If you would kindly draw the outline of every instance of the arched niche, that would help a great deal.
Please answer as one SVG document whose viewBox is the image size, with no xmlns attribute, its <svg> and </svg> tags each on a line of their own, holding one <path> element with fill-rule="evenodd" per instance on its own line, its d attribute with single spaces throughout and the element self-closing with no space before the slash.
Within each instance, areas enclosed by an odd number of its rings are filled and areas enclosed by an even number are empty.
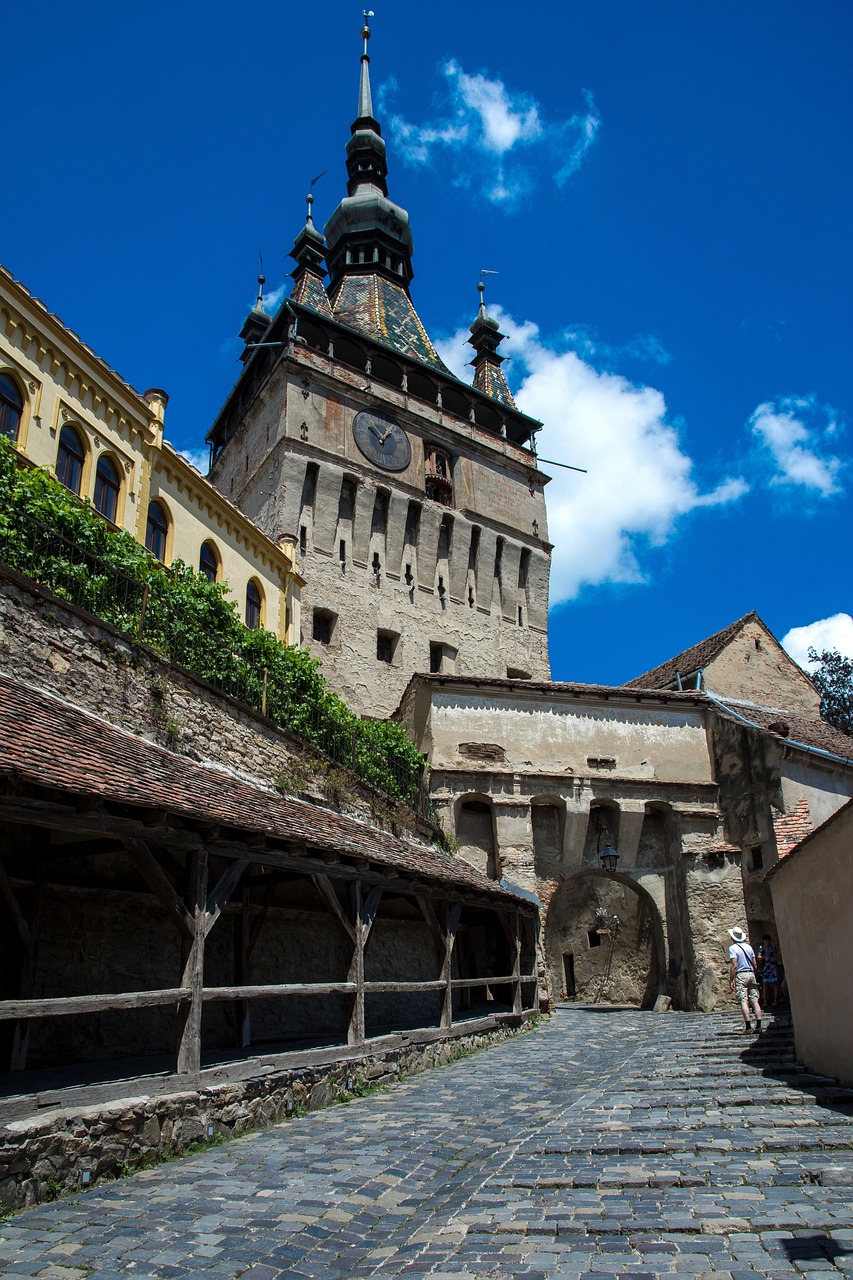
<svg viewBox="0 0 853 1280">
<path fill-rule="evenodd" d="M 443 409 L 465 420 L 469 420 L 470 402 L 467 396 L 452 385 L 447 384 L 442 387 L 442 405 Z"/>
<path fill-rule="evenodd" d="M 585 838 L 582 861 L 584 867 L 600 869 L 600 853 L 607 843 L 613 843 L 618 850 L 619 829 L 621 816 L 619 805 L 614 801 L 598 799 L 591 802 Z"/>
<path fill-rule="evenodd" d="M 323 327 L 300 314 L 298 325 L 298 334 L 309 347 L 324 354 L 329 352 L 329 337 L 327 332 Z"/>
<path fill-rule="evenodd" d="M 338 335 L 335 340 L 334 349 L 335 359 L 361 371 L 366 371 L 367 365 L 367 356 L 365 351 L 356 343 L 347 337 Z"/>
<path fill-rule="evenodd" d="M 397 388 L 402 388 L 403 382 L 403 370 L 400 365 L 384 355 L 376 353 L 371 357 L 371 376 L 387 385 Z"/>
<path fill-rule="evenodd" d="M 436 384 L 419 370 L 410 368 L 407 379 L 407 389 L 409 394 L 429 404 L 437 404 L 437 391 Z"/>
<path fill-rule="evenodd" d="M 563 864 L 566 810 L 564 801 L 559 797 L 539 796 L 531 800 L 531 820 L 534 856 L 534 866 L 536 875 L 543 878 L 552 878 L 560 874 Z"/>
<path fill-rule="evenodd" d="M 459 854 L 463 859 L 489 877 L 495 879 L 499 878 L 499 864 L 493 806 L 491 800 L 486 796 L 474 794 L 461 797 L 457 802 L 455 816 L 456 838 L 459 845 Z"/>
</svg>

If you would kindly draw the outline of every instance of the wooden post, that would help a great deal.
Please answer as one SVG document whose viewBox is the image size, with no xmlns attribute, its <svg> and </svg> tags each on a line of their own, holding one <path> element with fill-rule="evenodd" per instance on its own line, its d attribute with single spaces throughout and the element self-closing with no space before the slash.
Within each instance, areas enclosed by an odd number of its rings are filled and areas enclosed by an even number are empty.
<svg viewBox="0 0 853 1280">
<path fill-rule="evenodd" d="M 353 908 L 354 949 L 346 981 L 355 983 L 356 987 L 348 1031 L 348 1044 L 363 1045 L 366 1035 L 365 1010 L 365 950 L 383 892 L 383 886 L 375 886 L 364 899 L 362 882 L 359 877 L 351 885 Z"/>
<path fill-rule="evenodd" d="M 194 921 L 193 935 L 179 985 L 191 989 L 190 1003 L 179 1006 L 177 1069 L 178 1074 L 194 1073 L 200 1069 L 201 1049 L 201 1029 L 204 977 L 204 952 L 206 931 L 207 881 L 208 858 L 207 850 L 203 848 L 190 854 L 187 908 Z"/>
<path fill-rule="evenodd" d="M 522 997 L 521 968 L 522 935 L 521 914 L 517 908 L 514 913 L 514 947 L 513 970 L 513 1014 L 521 1016 L 523 1006 Z"/>
<path fill-rule="evenodd" d="M 446 926 L 444 938 L 445 953 L 442 968 L 441 977 L 445 984 L 440 1024 L 442 1028 L 450 1029 L 453 1025 L 452 1002 L 452 962 L 456 936 L 462 909 L 462 903 L 456 903 L 446 909 Z"/>
<path fill-rule="evenodd" d="M 235 985 L 245 986 L 250 984 L 250 966 L 251 954 L 249 945 L 251 928 L 251 922 L 248 911 L 251 893 L 248 887 L 244 885 L 242 891 L 242 909 L 235 920 L 235 948 L 234 963 Z M 251 1045 L 251 1024 L 250 1003 L 247 999 L 237 1003 L 237 1033 L 236 1042 L 239 1047 L 246 1048 Z"/>
<path fill-rule="evenodd" d="M 355 936 L 353 953 L 346 980 L 357 984 L 348 1030 L 348 1044 L 363 1044 L 365 1037 L 364 964 L 364 933 L 362 911 L 362 882 L 358 878 L 351 885 Z"/>
</svg>

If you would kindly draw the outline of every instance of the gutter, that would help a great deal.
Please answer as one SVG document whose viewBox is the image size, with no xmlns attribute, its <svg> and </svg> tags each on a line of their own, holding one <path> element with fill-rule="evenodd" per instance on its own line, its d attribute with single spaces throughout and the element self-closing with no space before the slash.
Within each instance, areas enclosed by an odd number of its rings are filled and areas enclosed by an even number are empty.
<svg viewBox="0 0 853 1280">
<path fill-rule="evenodd" d="M 853 759 L 846 757 L 788 738 L 783 738 L 780 740 L 793 747 L 837 763 L 853 766 Z M 757 724 L 736 711 L 705 689 L 705 696 L 716 706 L 749 727 L 755 728 L 761 731 L 768 732 L 767 727 Z"/>
</svg>

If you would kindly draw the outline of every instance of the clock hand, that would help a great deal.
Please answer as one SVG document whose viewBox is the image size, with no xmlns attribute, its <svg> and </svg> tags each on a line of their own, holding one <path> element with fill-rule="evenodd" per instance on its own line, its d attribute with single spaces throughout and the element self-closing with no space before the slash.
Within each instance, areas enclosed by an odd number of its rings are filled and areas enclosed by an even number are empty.
<svg viewBox="0 0 853 1280">
<path fill-rule="evenodd" d="M 374 423 L 371 423 L 369 429 L 375 436 L 381 445 L 384 441 L 385 437 L 380 435 Z"/>
</svg>

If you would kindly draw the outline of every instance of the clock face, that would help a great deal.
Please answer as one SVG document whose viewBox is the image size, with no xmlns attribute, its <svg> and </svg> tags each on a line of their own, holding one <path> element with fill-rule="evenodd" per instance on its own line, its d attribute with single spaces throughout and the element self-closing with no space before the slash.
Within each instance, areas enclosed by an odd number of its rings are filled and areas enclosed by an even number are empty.
<svg viewBox="0 0 853 1280">
<path fill-rule="evenodd" d="M 353 421 L 353 437 L 360 451 L 372 462 L 383 469 L 397 472 L 405 470 L 411 461 L 411 446 L 405 431 L 393 420 L 381 417 L 369 411 L 359 411 Z"/>
</svg>

